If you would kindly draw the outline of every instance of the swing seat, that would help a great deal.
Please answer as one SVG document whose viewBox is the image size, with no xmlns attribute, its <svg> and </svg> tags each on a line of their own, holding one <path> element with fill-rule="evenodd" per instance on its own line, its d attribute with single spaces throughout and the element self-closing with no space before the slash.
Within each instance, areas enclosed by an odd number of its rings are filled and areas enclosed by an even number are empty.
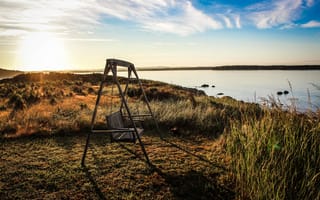
<svg viewBox="0 0 320 200">
<path fill-rule="evenodd" d="M 107 120 L 108 126 L 112 131 L 111 136 L 112 141 L 134 142 L 136 141 L 135 129 L 133 128 L 131 128 L 125 127 L 124 123 L 123 118 L 120 111 L 118 111 L 107 116 Z M 140 128 L 136 128 L 137 132 L 136 134 L 139 134 L 139 137 L 143 132 L 144 130 Z"/>
</svg>

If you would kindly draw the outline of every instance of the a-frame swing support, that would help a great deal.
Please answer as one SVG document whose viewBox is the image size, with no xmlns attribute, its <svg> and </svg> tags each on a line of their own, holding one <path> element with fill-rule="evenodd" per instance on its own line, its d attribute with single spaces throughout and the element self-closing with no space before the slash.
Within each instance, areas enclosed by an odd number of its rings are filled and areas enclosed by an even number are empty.
<svg viewBox="0 0 320 200">
<path fill-rule="evenodd" d="M 93 133 L 107 133 L 111 134 L 115 132 L 122 131 L 120 130 L 94 130 L 95 121 L 103 89 L 107 83 L 107 78 L 110 71 L 112 74 L 112 81 L 117 87 L 121 100 L 121 108 L 124 108 L 126 110 L 128 117 L 131 122 L 132 126 L 131 130 L 133 131 L 134 137 L 136 137 L 143 152 L 147 162 L 149 165 L 151 164 L 147 153 L 142 142 L 139 134 L 138 133 L 138 129 L 133 118 L 133 116 L 129 108 L 126 98 L 129 81 L 131 77 L 131 73 L 133 72 L 137 80 L 145 102 L 147 106 L 149 113 L 153 120 L 155 124 L 157 130 L 160 135 L 160 131 L 158 125 L 150 106 L 149 102 L 145 93 L 143 89 L 142 84 L 139 78 L 135 68 L 133 64 L 129 62 L 121 60 L 115 59 L 107 59 L 103 77 L 103 79 L 100 84 L 100 88 L 99 89 L 95 107 L 93 113 L 91 123 L 91 131 L 88 133 L 81 163 L 83 167 L 85 164 L 85 160 L 90 141 L 90 135 Z M 124 91 L 122 90 L 117 74 L 117 67 L 120 66 L 128 68 L 128 80 L 125 87 Z"/>
</svg>

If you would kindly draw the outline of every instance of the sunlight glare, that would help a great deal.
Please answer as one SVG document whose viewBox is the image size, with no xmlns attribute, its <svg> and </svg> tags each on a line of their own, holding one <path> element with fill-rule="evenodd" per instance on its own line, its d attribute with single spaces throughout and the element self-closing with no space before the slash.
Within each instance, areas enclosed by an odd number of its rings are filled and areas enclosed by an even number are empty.
<svg viewBox="0 0 320 200">
<path fill-rule="evenodd" d="M 67 65 L 68 65 L 67 61 L 67 57 L 64 46 L 63 41 L 52 34 L 41 32 L 36 33 L 32 33 L 22 38 L 19 47 L 18 52 L 18 56 L 19 62 L 21 66 L 23 71 L 36 71 L 57 70 L 61 70 L 66 69 Z"/>
</svg>

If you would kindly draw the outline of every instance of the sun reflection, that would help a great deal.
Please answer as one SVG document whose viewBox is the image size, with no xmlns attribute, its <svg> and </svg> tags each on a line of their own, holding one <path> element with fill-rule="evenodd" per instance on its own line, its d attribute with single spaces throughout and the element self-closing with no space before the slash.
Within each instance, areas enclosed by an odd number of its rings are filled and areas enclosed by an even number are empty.
<svg viewBox="0 0 320 200">
<path fill-rule="evenodd" d="M 18 54 L 18 61 L 21 66 L 21 70 L 28 71 L 35 71 L 56 70 L 61 70 L 65 69 L 68 65 L 67 61 L 67 57 L 64 46 L 63 41 L 52 34 L 48 33 L 40 32 L 32 33 L 22 38 L 22 39 L 19 45 Z"/>
</svg>

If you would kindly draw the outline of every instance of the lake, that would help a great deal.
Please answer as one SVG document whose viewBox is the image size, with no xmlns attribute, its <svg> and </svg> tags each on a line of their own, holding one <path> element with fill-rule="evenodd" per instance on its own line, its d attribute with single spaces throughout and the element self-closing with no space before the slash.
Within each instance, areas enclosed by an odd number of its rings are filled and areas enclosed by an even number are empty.
<svg viewBox="0 0 320 200">
<path fill-rule="evenodd" d="M 208 95 L 217 97 L 224 96 L 230 96 L 238 100 L 249 102 L 263 103 L 263 98 L 274 97 L 282 103 L 285 107 L 293 104 L 297 107 L 299 111 L 313 110 L 314 111 L 320 107 L 320 70 L 238 70 L 177 70 L 175 71 L 138 71 L 138 74 L 141 79 L 145 79 L 156 80 L 169 83 L 202 90 Z M 277 92 L 289 91 L 288 95 L 277 95 Z M 201 87 L 202 84 L 207 84 L 210 86 L 206 88 Z M 223 95 L 218 95 L 218 93 L 223 93 Z"/>
</svg>

